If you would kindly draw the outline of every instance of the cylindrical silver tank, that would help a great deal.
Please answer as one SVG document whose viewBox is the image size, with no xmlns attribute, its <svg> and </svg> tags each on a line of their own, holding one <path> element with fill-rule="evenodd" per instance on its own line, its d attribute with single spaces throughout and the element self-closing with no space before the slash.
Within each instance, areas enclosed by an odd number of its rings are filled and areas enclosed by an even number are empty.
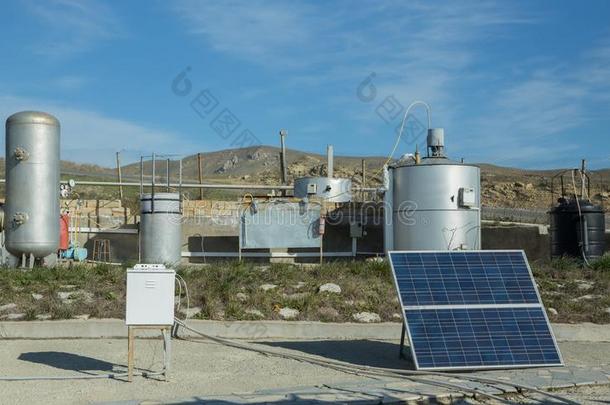
<svg viewBox="0 0 610 405">
<path fill-rule="evenodd" d="M 344 203 L 352 201 L 352 183 L 350 179 L 342 178 L 316 177 L 302 177 L 294 180 L 294 196 L 298 198 L 313 197 L 321 198 L 328 202 Z"/>
<path fill-rule="evenodd" d="M 180 209 L 180 195 L 176 193 L 155 193 L 153 202 L 153 194 L 142 194 L 140 201 L 140 232 L 139 230 L 141 257 L 140 262 L 146 264 L 165 264 L 172 265 L 179 264 L 181 259 L 182 239 L 182 215 Z"/>
<path fill-rule="evenodd" d="M 56 118 L 46 113 L 26 111 L 11 115 L 6 122 L 6 165 L 5 244 L 8 251 L 18 257 L 32 255 L 36 258 L 43 258 L 57 251 L 59 244 L 59 219 L 60 215 L 59 192 L 60 170 L 60 124 Z"/>
<path fill-rule="evenodd" d="M 391 168 L 393 183 L 393 250 L 479 250 L 481 245 L 480 186 L 480 169 L 476 166 L 457 163 L 444 158 L 426 158 L 419 164 L 410 164 Z"/>
</svg>

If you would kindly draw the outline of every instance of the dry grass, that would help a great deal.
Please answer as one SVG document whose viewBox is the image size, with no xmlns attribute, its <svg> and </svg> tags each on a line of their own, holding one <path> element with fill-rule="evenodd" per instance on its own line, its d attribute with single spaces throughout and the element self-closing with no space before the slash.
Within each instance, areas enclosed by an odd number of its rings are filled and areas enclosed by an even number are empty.
<svg viewBox="0 0 610 405">
<path fill-rule="evenodd" d="M 584 268 L 580 263 L 570 259 L 558 259 L 549 263 L 537 264 L 533 265 L 533 271 L 540 288 L 541 294 L 547 309 L 552 308 L 559 312 L 556 316 L 549 311 L 550 321 L 572 323 L 588 322 L 601 323 L 610 323 L 610 254 L 605 257 L 591 264 L 591 268 Z"/>
<path fill-rule="evenodd" d="M 395 316 L 400 312 L 389 268 L 386 262 L 350 262 L 346 261 L 317 265 L 301 265 L 275 264 L 263 266 L 250 263 L 226 262 L 212 264 L 202 267 L 185 267 L 178 270 L 189 286 L 190 306 L 202 309 L 195 319 L 237 320 L 280 319 L 279 309 L 287 307 L 299 310 L 298 320 L 337 322 L 353 321 L 353 314 L 364 311 L 379 314 L 382 321 L 397 321 Z M 16 308 L 0 312 L 0 319 L 10 313 L 25 313 L 24 320 L 31 320 L 42 314 L 54 319 L 68 319 L 85 313 L 94 318 L 122 318 L 124 314 L 125 286 L 125 268 L 99 265 L 64 267 L 26 271 L 5 268 L 0 271 L 0 306 L 10 303 L 17 304 Z M 553 322 L 581 322 L 610 323 L 610 255 L 586 269 L 575 261 L 564 259 L 546 263 L 534 263 L 532 267 L 546 307 L 555 309 L 558 314 L 548 313 Z M 342 293 L 319 292 L 319 287 L 326 283 L 335 283 L 341 287 Z M 260 288 L 264 284 L 273 284 L 278 287 L 266 291 Z M 59 293 L 69 293 L 69 300 L 62 299 Z M 186 303 L 184 291 L 181 298 L 183 309 Z M 37 300 L 31 294 L 39 294 L 44 296 Z"/>
<path fill-rule="evenodd" d="M 248 314 L 246 310 L 256 310 L 261 312 L 265 319 L 279 319 L 278 310 L 285 307 L 296 309 L 300 312 L 298 320 L 349 321 L 354 313 L 365 311 L 378 313 L 383 321 L 391 321 L 393 314 L 400 313 L 389 269 L 385 263 L 365 262 L 340 262 L 318 266 L 304 266 L 277 264 L 266 266 L 257 266 L 253 264 L 229 262 L 207 267 L 203 269 L 184 269 L 179 272 L 187 280 L 191 293 L 191 305 L 203 308 L 199 318 L 235 320 L 244 319 L 259 319 L 256 315 Z M 341 287 L 342 293 L 318 292 L 319 287 L 326 283 L 335 283 Z M 276 288 L 266 291 L 260 288 L 264 284 L 274 284 Z"/>
</svg>

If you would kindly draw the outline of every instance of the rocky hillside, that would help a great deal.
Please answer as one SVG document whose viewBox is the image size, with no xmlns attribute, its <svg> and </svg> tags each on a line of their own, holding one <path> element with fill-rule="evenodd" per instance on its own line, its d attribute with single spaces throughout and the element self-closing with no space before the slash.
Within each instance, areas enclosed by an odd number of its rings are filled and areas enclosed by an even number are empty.
<svg viewBox="0 0 610 405">
<path fill-rule="evenodd" d="M 526 170 L 481 164 L 482 174 L 483 204 L 489 207 L 530 208 L 548 208 L 555 199 L 551 194 L 553 184 L 556 194 L 561 188 L 559 178 L 552 179 L 564 169 L 550 170 Z M 280 180 L 279 148 L 264 146 L 239 149 L 226 150 L 202 154 L 203 175 L 206 181 L 213 182 L 278 184 Z M 336 177 L 351 178 L 354 184 L 360 186 L 362 182 L 362 161 L 365 161 L 366 187 L 375 187 L 381 184 L 381 167 L 387 159 L 379 156 L 360 157 L 335 156 L 334 173 Z M 302 176 L 310 176 L 327 175 L 326 155 L 307 153 L 295 150 L 287 150 L 287 157 L 289 181 Z M 601 202 L 609 202 L 610 168 L 592 173 L 592 187 L 591 194 L 594 199 Z M 183 177 L 191 182 L 198 179 L 197 156 L 192 154 L 183 160 Z M 132 176 L 139 175 L 139 164 L 126 166 L 122 172 Z M 156 169 L 161 178 L 165 176 L 166 168 L 165 162 L 158 162 Z M 565 173 L 564 183 L 568 193 L 572 186 L 570 173 Z M 176 174 L 177 168 L 174 161 L 171 165 L 171 170 Z M 150 173 L 150 161 L 145 164 L 146 173 Z"/>
<path fill-rule="evenodd" d="M 559 178 L 552 179 L 563 170 L 525 170 L 481 164 L 483 204 L 488 207 L 521 208 L 548 208 L 554 200 L 551 192 L 553 186 L 557 194 L 561 187 Z M 211 182 L 254 184 L 278 184 L 280 179 L 279 148 L 267 146 L 258 146 L 239 149 L 233 149 L 202 153 L 202 164 L 204 181 Z M 361 157 L 335 156 L 334 176 L 350 178 L 356 186 L 362 185 L 362 161 L 365 161 L 366 180 L 365 187 L 378 187 L 381 182 L 381 168 L 386 158 L 379 156 Z M 287 150 L 287 157 L 289 182 L 298 177 L 327 175 L 326 155 L 309 153 L 296 150 Z M 116 169 L 64 161 L 62 165 L 62 178 L 109 180 L 114 181 L 116 177 Z M 592 185 L 591 196 L 598 202 L 610 203 L 610 168 L 592 173 Z M 198 178 L 197 154 L 183 158 L 183 177 L 185 182 L 196 182 Z M 94 198 L 97 192 L 102 198 L 112 198 L 117 191 L 113 188 L 88 188 L 79 191 L 83 197 Z M 139 181 L 140 173 L 140 163 L 123 166 L 122 171 L 125 180 Z M 166 161 L 158 161 L 156 165 L 157 182 L 164 182 L 166 175 Z M 206 192 L 207 198 L 235 198 L 235 194 L 227 193 L 210 192 Z M 171 180 L 177 180 L 178 161 L 170 161 Z M 573 186 L 571 175 L 567 173 L 564 177 L 564 183 L 568 193 Z M 147 175 L 151 174 L 151 162 L 147 161 L 144 168 Z M 3 158 L 0 162 L 0 172 L 4 172 Z"/>
</svg>

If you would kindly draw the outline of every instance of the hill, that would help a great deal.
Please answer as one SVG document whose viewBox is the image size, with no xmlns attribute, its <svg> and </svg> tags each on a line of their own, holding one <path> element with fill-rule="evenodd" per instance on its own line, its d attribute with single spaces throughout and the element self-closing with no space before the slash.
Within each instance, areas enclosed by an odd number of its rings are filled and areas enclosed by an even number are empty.
<svg viewBox="0 0 610 405">
<path fill-rule="evenodd" d="M 504 167 L 480 163 L 482 187 L 483 205 L 490 207 L 525 208 L 548 208 L 553 200 L 551 190 L 554 184 L 556 194 L 560 188 L 560 182 L 557 177 L 553 183 L 553 178 L 565 169 L 541 170 L 527 170 L 516 168 Z M 252 147 L 201 153 L 203 178 L 206 183 L 255 184 L 280 184 L 279 148 L 267 146 Z M 366 180 L 365 187 L 378 187 L 381 183 L 381 168 L 387 158 L 380 156 L 358 157 L 336 155 L 334 161 L 334 176 L 350 178 L 356 186 L 362 185 L 362 162 L 365 161 Z M 325 155 L 289 149 L 287 153 L 288 178 L 289 184 L 297 177 L 326 175 L 327 171 Z M 80 164 L 68 161 L 62 161 L 61 170 L 63 179 L 117 181 L 116 169 L 87 164 Z M 592 172 L 592 197 L 600 202 L 609 202 L 610 168 Z M 113 187 L 79 187 L 79 195 L 83 198 L 115 198 L 118 194 L 117 189 Z M 183 182 L 198 182 L 198 164 L 197 153 L 183 158 Z M 140 181 L 140 163 L 133 163 L 122 167 L 123 179 L 127 181 Z M 203 195 L 207 198 L 235 199 L 239 193 L 229 191 L 207 190 Z M 156 164 L 156 181 L 163 184 L 166 180 L 166 161 L 158 160 Z M 172 160 L 170 164 L 170 175 L 173 182 L 178 180 L 178 161 Z M 144 168 L 146 178 L 150 179 L 151 161 L 145 161 Z M 572 188 L 572 176 L 568 172 L 564 177 L 566 188 Z M 130 200 L 134 198 L 137 190 L 131 189 L 125 192 Z M 0 158 L 0 173 L 4 174 L 4 160 Z M 191 191 L 194 197 L 199 193 Z"/>
</svg>

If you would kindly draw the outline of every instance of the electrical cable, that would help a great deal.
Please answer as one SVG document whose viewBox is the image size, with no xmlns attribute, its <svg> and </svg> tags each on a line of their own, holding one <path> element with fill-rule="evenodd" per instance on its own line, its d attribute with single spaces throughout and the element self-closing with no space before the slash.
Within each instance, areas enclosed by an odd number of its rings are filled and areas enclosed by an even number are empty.
<svg viewBox="0 0 610 405">
<path fill-rule="evenodd" d="M 185 319 L 182 321 L 184 322 L 188 321 L 190 310 L 190 296 L 188 290 L 188 286 L 186 282 L 183 277 L 182 277 L 178 274 L 176 274 L 176 280 L 178 281 L 179 285 L 182 283 L 184 284 L 185 293 L 186 295 L 187 305 Z M 181 294 L 182 288 L 180 285 L 180 296 L 181 298 Z"/>
<path fill-rule="evenodd" d="M 71 376 L 11 376 L 13 377 L 5 376 L 0 376 L 0 382 L 5 381 L 9 382 L 14 381 L 31 381 L 54 380 L 79 380 L 102 379 L 116 379 L 121 378 L 128 377 L 128 373 L 118 373 L 114 374 L 112 373 L 110 374 L 93 375 Z M 152 376 L 163 375 L 165 372 L 140 372 L 132 374 L 135 376 L 151 377 Z"/>
<path fill-rule="evenodd" d="M 364 376 L 369 375 L 398 378 L 399 377 L 406 377 L 414 381 L 422 381 L 416 377 L 401 375 L 396 375 L 382 370 L 368 369 L 356 366 L 318 359 L 311 357 L 276 352 L 272 350 L 253 347 L 253 345 L 247 345 L 225 339 L 212 337 L 204 334 L 189 327 L 176 318 L 176 323 L 188 330 L 201 336 L 207 339 L 230 347 L 251 351 L 270 356 L 280 357 L 286 359 L 313 364 L 343 372 Z M 426 380 L 422 382 L 444 387 L 475 395 L 480 395 L 505 403 L 510 403 L 503 398 L 474 389 L 460 386 L 455 384 L 442 382 L 434 382 Z"/>
<path fill-rule="evenodd" d="M 579 198 L 577 192 L 575 178 L 575 173 L 576 169 L 571 171 L 572 182 L 573 186 L 574 196 L 576 202 L 579 215 L 579 219 L 581 227 L 581 238 L 582 240 L 580 244 L 581 252 L 584 262 L 587 267 L 590 267 L 590 264 L 587 258 L 586 253 L 586 247 L 584 246 L 584 242 L 585 238 L 584 233 L 589 231 L 585 227 L 584 217 L 583 217 L 580 203 Z"/>
<path fill-rule="evenodd" d="M 495 379 L 482 377 L 475 377 L 458 374 L 443 373 L 441 372 L 397 370 L 376 367 L 362 366 L 326 359 L 322 360 L 311 356 L 277 352 L 251 343 L 247 344 L 208 335 L 190 327 L 178 319 L 175 319 L 176 323 L 193 333 L 216 343 L 239 349 L 257 352 L 261 354 L 279 357 L 318 365 L 354 374 L 362 373 L 395 378 L 402 377 L 415 381 L 422 380 L 417 376 L 432 376 L 455 379 L 456 378 L 475 382 L 513 387 L 519 390 L 534 392 L 545 396 L 559 400 L 567 404 L 575 404 L 577 403 L 564 398 L 536 388 Z M 485 396 L 503 402 L 508 402 L 503 398 L 482 392 L 479 390 L 444 382 L 438 382 L 434 380 L 428 382 L 437 385 L 441 385 L 476 395 Z"/>
<path fill-rule="evenodd" d="M 426 102 L 418 100 L 414 100 L 406 109 L 402 120 L 400 129 L 393 148 L 389 156 L 384 165 L 385 167 L 392 160 L 393 156 L 397 149 L 404 130 L 404 126 L 406 122 L 409 113 L 412 108 L 418 105 L 422 105 L 426 108 L 428 120 L 428 129 L 432 128 L 431 127 L 431 110 L 430 106 Z"/>
<path fill-rule="evenodd" d="M 395 141 L 394 145 L 387 159 L 380 169 L 371 177 L 374 178 L 378 176 L 382 173 L 384 169 L 391 161 L 398 147 L 403 134 L 405 124 L 407 120 L 409 114 L 412 108 L 418 105 L 424 106 L 427 112 L 428 124 L 428 131 L 431 127 L 431 109 L 430 105 L 423 101 L 419 100 L 415 100 L 406 109 L 402 119 L 400 129 Z M 325 199 L 335 198 L 340 196 L 352 192 L 350 191 L 345 191 L 339 194 L 327 197 Z"/>
<path fill-rule="evenodd" d="M 413 379 L 413 376 L 419 376 L 423 375 L 443 377 L 456 378 L 456 374 L 452 374 L 439 372 L 421 371 L 413 371 L 397 370 L 385 368 L 353 365 L 345 362 L 318 359 L 310 356 L 281 353 L 260 346 L 252 343 L 246 344 L 227 339 L 210 336 L 187 326 L 185 322 L 175 318 L 175 323 L 198 335 L 214 342 L 224 345 L 244 350 L 253 351 L 262 354 L 276 356 L 289 359 L 317 364 L 325 367 L 336 368 L 341 368 L 341 371 L 361 375 L 353 370 L 355 369 L 369 373 L 382 373 L 377 375 L 396 377 L 399 376 Z M 533 387 L 511 383 L 505 381 L 482 377 L 475 377 L 457 374 L 458 378 L 476 382 L 497 385 L 502 385 L 512 387 L 518 390 L 525 390 L 556 399 L 569 404 L 575 403 L 564 398 Z M 185 289 L 187 296 L 187 305 L 190 305 L 190 299 L 188 293 L 188 287 L 186 282 L 182 277 L 177 275 L 185 285 Z M 485 393 L 466 387 L 470 393 L 485 395 Z M 448 383 L 442 383 L 446 385 L 449 384 L 454 389 L 460 389 L 460 386 L 456 386 Z M 502 398 L 493 398 L 502 401 Z"/>
</svg>

